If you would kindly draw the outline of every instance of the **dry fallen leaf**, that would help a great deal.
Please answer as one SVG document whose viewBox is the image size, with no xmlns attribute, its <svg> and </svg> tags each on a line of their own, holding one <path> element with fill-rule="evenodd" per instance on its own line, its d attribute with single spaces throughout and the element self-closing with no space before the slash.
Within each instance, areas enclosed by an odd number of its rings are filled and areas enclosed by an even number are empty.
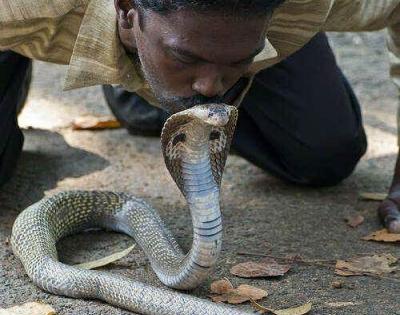
<svg viewBox="0 0 400 315">
<path fill-rule="evenodd" d="M 113 117 L 105 116 L 101 117 L 93 116 L 84 116 L 76 118 L 72 124 L 72 128 L 75 130 L 92 130 L 107 129 L 111 129 L 120 128 L 121 126 L 120 122 Z"/>
<path fill-rule="evenodd" d="M 268 295 L 267 291 L 248 285 L 241 285 L 235 289 L 230 282 L 227 279 L 216 281 L 211 284 L 211 292 L 217 294 L 210 296 L 213 302 L 227 302 L 230 304 L 238 304 L 243 303 L 247 301 L 254 300 L 260 300 Z"/>
<path fill-rule="evenodd" d="M 264 313 L 271 313 L 277 315 L 302 315 L 306 314 L 310 312 L 312 308 L 312 303 L 308 303 L 298 307 L 291 308 L 279 310 L 275 310 L 268 308 L 265 307 L 259 304 L 254 301 L 251 301 L 254 308 L 263 314 Z"/>
<path fill-rule="evenodd" d="M 233 285 L 231 283 L 228 279 L 221 279 L 223 280 L 214 281 L 211 285 L 211 292 L 217 294 L 223 294 L 229 292 L 229 291 L 234 289 Z"/>
<path fill-rule="evenodd" d="M 390 266 L 397 262 L 397 258 L 390 254 L 381 254 L 379 255 L 367 256 L 354 258 L 346 261 L 342 260 L 338 260 L 335 267 L 335 273 L 342 276 L 372 275 L 381 275 L 390 273 L 398 269 Z"/>
<path fill-rule="evenodd" d="M 312 308 L 312 304 L 310 303 L 308 303 L 304 305 L 298 307 L 280 310 L 273 310 L 273 313 L 276 315 L 302 315 L 306 314 L 310 312 Z"/>
<path fill-rule="evenodd" d="M 42 303 L 34 302 L 29 302 L 31 303 L 26 303 L 22 305 L 20 305 L 5 309 L 0 309 L 0 315 L 55 315 L 56 313 L 54 309 L 50 306 Z"/>
<path fill-rule="evenodd" d="M 263 262 L 258 263 L 254 262 L 249 262 L 241 263 L 232 267 L 230 270 L 231 274 L 239 277 L 246 278 L 271 277 L 281 276 L 288 272 L 292 266 L 288 265 L 283 265 L 278 263 L 273 259 L 267 259 Z"/>
<path fill-rule="evenodd" d="M 359 195 L 361 199 L 373 201 L 384 201 L 382 200 L 386 199 L 387 195 L 386 193 L 360 193 L 360 195 Z"/>
<path fill-rule="evenodd" d="M 359 214 L 355 214 L 355 215 L 350 216 L 345 219 L 347 223 L 350 227 L 354 228 L 362 224 L 364 221 L 365 220 L 363 216 Z"/>
<path fill-rule="evenodd" d="M 132 246 L 120 252 L 115 253 L 109 256 L 94 261 L 77 264 L 74 266 L 83 269 L 93 269 L 105 266 L 118 260 L 121 259 L 126 256 L 134 249 L 135 245 L 132 245 Z"/>
<path fill-rule="evenodd" d="M 245 284 L 241 284 L 236 290 L 236 291 L 239 295 L 248 297 L 248 300 L 252 299 L 253 300 L 258 301 L 256 300 L 260 300 L 268 295 L 268 293 L 264 290 Z"/>
<path fill-rule="evenodd" d="M 387 229 L 384 229 L 374 232 L 367 236 L 363 237 L 362 236 L 362 240 L 370 241 L 389 242 L 400 242 L 400 234 L 389 233 Z"/>
</svg>

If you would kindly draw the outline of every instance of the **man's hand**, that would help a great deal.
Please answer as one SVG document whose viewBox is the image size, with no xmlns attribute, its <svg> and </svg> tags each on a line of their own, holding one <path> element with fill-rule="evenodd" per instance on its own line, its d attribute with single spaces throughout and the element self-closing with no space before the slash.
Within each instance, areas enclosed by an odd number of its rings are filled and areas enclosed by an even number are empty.
<svg viewBox="0 0 400 315">
<path fill-rule="evenodd" d="M 378 209 L 378 213 L 385 227 L 392 233 L 400 233 L 400 151 L 397 160 L 394 174 L 391 187 L 388 196 L 381 204 Z"/>
</svg>

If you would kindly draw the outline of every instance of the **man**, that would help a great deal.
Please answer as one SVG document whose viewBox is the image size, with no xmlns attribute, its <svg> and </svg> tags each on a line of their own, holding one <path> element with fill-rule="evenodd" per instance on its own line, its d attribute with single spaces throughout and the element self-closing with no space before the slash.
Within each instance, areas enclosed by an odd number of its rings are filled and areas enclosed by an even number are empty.
<svg viewBox="0 0 400 315">
<path fill-rule="evenodd" d="M 172 113 L 200 103 L 221 102 L 240 106 L 240 116 L 233 147 L 236 152 L 265 170 L 281 178 L 298 184 L 319 186 L 336 184 L 350 175 L 366 148 L 366 139 L 361 120 L 360 108 L 352 90 L 336 63 L 323 31 L 353 31 L 376 30 L 388 27 L 393 77 L 396 83 L 400 83 L 400 0 L 217 0 L 213 1 L 187 0 L 115 0 L 114 5 L 106 0 L 39 0 L 33 3 L 23 0 L 1 0 L 0 5 L 0 61 L 0 181 L 4 181 L 9 177 L 22 146 L 22 135 L 17 127 L 16 117 L 23 103 L 30 75 L 30 62 L 26 57 L 69 65 L 64 88 L 71 89 L 100 84 L 116 85 L 135 93 L 131 94 L 119 88 L 105 86 L 105 93 L 112 110 L 128 129 L 134 132 L 158 132 L 167 115 L 161 110 L 148 106 L 153 105 Z M 396 167 L 389 196 L 377 210 L 384 224 L 391 232 L 400 233 L 400 161 Z"/>
</svg>

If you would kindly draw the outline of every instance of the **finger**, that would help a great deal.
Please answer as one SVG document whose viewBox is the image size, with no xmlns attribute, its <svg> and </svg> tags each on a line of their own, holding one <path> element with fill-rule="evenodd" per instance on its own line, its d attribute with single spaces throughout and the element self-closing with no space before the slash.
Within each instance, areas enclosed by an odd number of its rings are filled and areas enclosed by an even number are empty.
<svg viewBox="0 0 400 315">
<path fill-rule="evenodd" d="M 388 201 L 388 199 L 383 202 L 382 203 L 378 210 L 379 215 L 385 226 L 389 231 L 391 233 L 400 233 L 400 212 L 397 203 L 389 199 Z"/>
<path fill-rule="evenodd" d="M 395 218 L 397 219 L 393 219 L 386 224 L 385 222 L 385 227 L 387 228 L 390 233 L 396 233 L 400 234 L 400 218 Z"/>
</svg>

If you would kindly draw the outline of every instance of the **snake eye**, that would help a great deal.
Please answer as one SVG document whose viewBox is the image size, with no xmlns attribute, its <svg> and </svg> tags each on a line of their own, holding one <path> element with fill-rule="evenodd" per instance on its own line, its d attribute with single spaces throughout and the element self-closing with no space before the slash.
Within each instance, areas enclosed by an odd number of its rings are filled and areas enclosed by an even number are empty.
<svg viewBox="0 0 400 315">
<path fill-rule="evenodd" d="M 173 146 L 177 145 L 180 142 L 185 142 L 186 138 L 186 135 L 183 133 L 181 133 L 174 137 L 173 142 L 172 141 Z"/>
<path fill-rule="evenodd" d="M 216 131 L 212 131 L 214 132 L 211 132 L 209 140 L 211 141 L 213 140 L 217 140 L 219 139 L 221 135 L 220 132 Z"/>
</svg>

